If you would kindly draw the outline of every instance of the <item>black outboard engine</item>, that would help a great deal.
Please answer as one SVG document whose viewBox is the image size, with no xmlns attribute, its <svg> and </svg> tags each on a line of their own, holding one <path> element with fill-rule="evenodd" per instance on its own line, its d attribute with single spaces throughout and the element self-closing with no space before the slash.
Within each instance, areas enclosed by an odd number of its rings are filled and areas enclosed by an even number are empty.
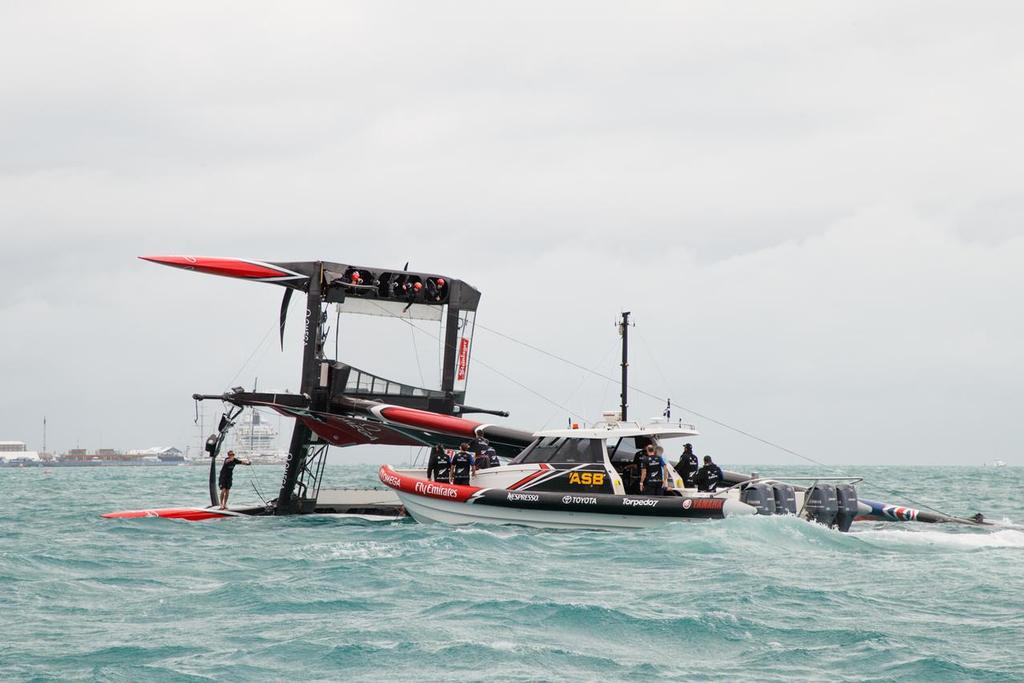
<svg viewBox="0 0 1024 683">
<path fill-rule="evenodd" d="M 791 484 L 776 483 L 771 486 L 775 503 L 775 514 L 791 514 L 796 515 L 798 511 L 796 503 L 795 489 Z"/>
<path fill-rule="evenodd" d="M 853 484 L 841 484 L 836 486 L 837 502 L 837 514 L 835 520 L 835 526 L 842 532 L 847 532 L 858 513 L 858 497 L 856 489 Z"/>
<path fill-rule="evenodd" d="M 826 484 L 815 484 L 805 491 L 804 515 L 808 519 L 830 527 L 834 525 L 838 512 L 838 506 L 835 486 Z"/>
<path fill-rule="evenodd" d="M 773 493 L 770 486 L 764 483 L 757 482 L 753 482 L 744 485 L 740 495 L 741 502 L 745 503 L 757 509 L 757 515 L 771 515 L 775 514 L 775 501 Z"/>
</svg>

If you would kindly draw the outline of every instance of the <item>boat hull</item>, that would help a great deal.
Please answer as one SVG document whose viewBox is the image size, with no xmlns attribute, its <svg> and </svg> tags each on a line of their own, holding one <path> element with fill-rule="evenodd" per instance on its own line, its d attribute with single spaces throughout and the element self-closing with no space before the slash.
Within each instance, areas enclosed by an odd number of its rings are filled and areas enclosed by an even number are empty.
<svg viewBox="0 0 1024 683">
<path fill-rule="evenodd" d="M 701 521 L 735 515 L 751 515 L 756 511 L 749 505 L 721 497 L 690 498 L 675 496 L 641 496 L 520 491 L 454 485 L 435 482 L 401 473 L 386 465 L 381 467 L 379 475 L 382 482 L 394 489 L 409 514 L 420 523 L 471 524 L 507 524 L 546 528 L 630 529 L 647 528 L 680 521 Z"/>
</svg>

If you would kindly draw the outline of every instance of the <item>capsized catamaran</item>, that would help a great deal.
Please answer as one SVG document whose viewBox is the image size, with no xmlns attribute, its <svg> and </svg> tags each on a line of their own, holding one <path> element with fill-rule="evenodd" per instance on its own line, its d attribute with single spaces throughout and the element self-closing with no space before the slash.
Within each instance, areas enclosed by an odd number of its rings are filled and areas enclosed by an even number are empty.
<svg viewBox="0 0 1024 683">
<path fill-rule="evenodd" d="M 159 517 L 197 521 L 242 516 L 309 514 L 349 515 L 372 520 L 390 520 L 408 515 L 421 522 L 512 524 L 542 527 L 633 528 L 678 521 L 716 519 L 737 515 L 793 514 L 846 531 L 857 520 L 903 522 L 983 524 L 980 515 L 969 519 L 859 498 L 855 486 L 860 478 L 810 478 L 808 486 L 734 472 L 723 472 L 722 491 L 702 492 L 690 486 L 670 464 L 666 466 L 665 495 L 651 497 L 626 488 L 637 450 L 672 439 L 699 435 L 694 426 L 660 419 L 645 424 L 627 421 L 628 313 L 622 315 L 622 390 L 620 410 L 587 428 L 532 432 L 466 418 L 470 413 L 507 417 L 506 411 L 474 407 L 465 403 L 479 291 L 463 281 L 441 274 L 378 268 L 328 262 L 267 262 L 247 259 L 180 256 L 146 256 L 145 260 L 193 271 L 283 286 L 285 290 L 280 310 L 281 347 L 288 308 L 293 292 L 305 293 L 306 303 L 300 383 L 298 393 L 248 392 L 239 387 L 222 394 L 193 394 L 194 400 L 222 400 L 227 407 L 216 432 L 208 438 L 210 506 L 142 509 L 104 514 L 110 518 Z M 341 312 L 437 322 L 441 328 L 442 371 L 440 387 L 434 390 L 393 381 L 328 357 L 325 348 L 328 305 L 336 303 Z M 218 510 L 216 459 L 229 431 L 244 407 L 266 408 L 295 419 L 288 456 L 278 496 L 261 506 Z M 425 471 L 381 466 L 378 476 L 387 489 L 321 488 L 328 448 L 367 444 L 456 448 L 463 442 L 484 439 L 510 464 L 474 472 L 468 486 L 428 480 Z"/>
</svg>

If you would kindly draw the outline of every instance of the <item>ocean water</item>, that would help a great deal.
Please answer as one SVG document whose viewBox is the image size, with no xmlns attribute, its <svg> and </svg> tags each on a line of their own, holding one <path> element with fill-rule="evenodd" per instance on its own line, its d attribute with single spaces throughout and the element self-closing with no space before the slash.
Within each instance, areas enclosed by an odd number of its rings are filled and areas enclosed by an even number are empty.
<svg viewBox="0 0 1024 683">
<path fill-rule="evenodd" d="M 607 681 L 612 680 L 1024 680 L 1024 535 L 1019 468 L 849 468 L 868 478 L 861 495 L 894 500 L 878 487 L 894 488 L 955 514 L 983 513 L 1006 524 L 984 531 L 952 526 L 859 524 L 857 533 L 842 534 L 790 518 L 747 518 L 626 533 L 428 526 L 407 522 L 370 523 L 329 518 L 258 518 L 196 523 L 161 519 L 105 520 L 99 514 L 119 509 L 205 503 L 206 470 L 196 467 L 0 469 L 4 501 L 0 522 L 0 680 L 202 681 L 361 680 Z M 374 466 L 330 466 L 327 485 L 373 483 Z M 264 492 L 275 492 L 280 468 L 253 468 Z M 244 471 L 235 476 L 238 501 L 256 499 Z M 805 468 L 760 466 L 761 473 L 815 474 Z"/>
</svg>

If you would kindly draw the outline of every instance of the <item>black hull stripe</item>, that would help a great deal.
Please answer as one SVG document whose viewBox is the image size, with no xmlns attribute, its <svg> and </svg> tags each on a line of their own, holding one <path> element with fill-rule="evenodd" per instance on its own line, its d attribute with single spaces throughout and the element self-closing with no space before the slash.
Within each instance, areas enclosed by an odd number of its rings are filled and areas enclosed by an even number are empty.
<svg viewBox="0 0 1024 683">
<path fill-rule="evenodd" d="M 512 491 L 501 489 L 485 489 L 475 494 L 467 504 L 544 511 L 575 512 L 652 517 L 663 517 L 685 519 L 722 519 L 724 500 L 719 498 L 685 498 L 677 496 L 626 496 L 607 494 L 587 494 L 556 492 L 543 492 L 530 490 Z"/>
</svg>

